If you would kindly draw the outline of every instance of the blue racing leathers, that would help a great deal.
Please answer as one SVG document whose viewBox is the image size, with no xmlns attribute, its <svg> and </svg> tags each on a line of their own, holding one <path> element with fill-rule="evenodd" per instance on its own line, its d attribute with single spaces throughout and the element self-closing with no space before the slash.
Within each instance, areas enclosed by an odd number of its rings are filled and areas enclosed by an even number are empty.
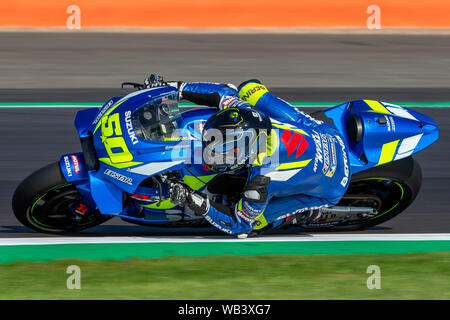
<svg viewBox="0 0 450 320">
<path fill-rule="evenodd" d="M 229 234 L 245 234 L 269 224 L 276 226 L 282 223 L 286 217 L 299 213 L 334 205 L 341 199 L 347 189 L 351 174 L 348 159 L 347 147 L 342 136 L 334 126 L 315 119 L 292 106 L 288 103 L 270 93 L 267 88 L 255 79 L 242 83 L 236 91 L 232 86 L 212 83 L 187 83 L 181 89 L 182 97 L 200 104 L 223 108 L 232 107 L 253 107 L 271 118 L 272 129 L 268 138 L 266 152 L 260 154 L 249 169 L 249 176 L 241 198 L 232 209 L 210 201 L 204 218 L 215 227 Z"/>
</svg>

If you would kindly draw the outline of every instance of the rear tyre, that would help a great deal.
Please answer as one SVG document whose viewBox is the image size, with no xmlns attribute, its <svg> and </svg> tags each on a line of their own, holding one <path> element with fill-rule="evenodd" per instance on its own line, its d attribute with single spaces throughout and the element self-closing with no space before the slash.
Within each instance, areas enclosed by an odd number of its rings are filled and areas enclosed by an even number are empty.
<svg viewBox="0 0 450 320">
<path fill-rule="evenodd" d="M 352 175 L 350 183 L 346 193 L 343 198 L 336 206 L 369 207 L 375 208 L 379 214 L 373 217 L 356 221 L 343 222 L 342 224 L 326 226 L 300 225 L 299 226 L 308 230 L 317 231 L 352 231 L 359 230 L 377 225 L 387 221 L 393 218 L 408 208 L 415 199 L 420 190 L 422 177 L 421 168 L 418 162 L 411 157 L 403 159 L 372 168 L 368 170 Z M 349 195 L 356 196 L 357 199 L 349 199 Z"/>
<path fill-rule="evenodd" d="M 75 232 L 90 228 L 100 224 L 112 218 L 111 216 L 101 215 L 97 209 L 92 209 L 92 213 L 84 216 L 73 213 L 73 206 L 82 201 L 82 198 L 75 186 L 67 182 L 61 172 L 59 163 L 56 162 L 38 170 L 25 179 L 16 189 L 13 196 L 12 203 L 13 210 L 16 217 L 23 225 L 39 232 L 52 233 L 62 233 Z"/>
<path fill-rule="evenodd" d="M 366 220 L 349 222 L 344 223 L 330 228 L 336 230 L 357 230 L 366 228 L 380 224 L 393 218 L 409 207 L 415 199 L 420 190 L 422 178 L 421 168 L 418 162 L 412 156 L 377 167 L 353 175 L 348 189 L 345 195 L 370 195 L 366 201 L 356 200 L 342 199 L 338 205 L 347 206 L 371 206 L 377 209 L 378 213 L 377 215 Z"/>
</svg>

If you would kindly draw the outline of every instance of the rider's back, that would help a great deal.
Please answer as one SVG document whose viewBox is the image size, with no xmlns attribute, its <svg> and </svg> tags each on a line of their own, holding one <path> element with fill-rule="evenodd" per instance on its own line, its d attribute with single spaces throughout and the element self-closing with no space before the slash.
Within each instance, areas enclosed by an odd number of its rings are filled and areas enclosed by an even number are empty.
<svg viewBox="0 0 450 320">
<path fill-rule="evenodd" d="M 324 123 L 316 126 L 310 126 L 302 124 L 294 125 L 273 121 L 273 127 L 271 135 L 272 149 L 272 154 L 255 164 L 252 170 L 259 170 L 261 174 L 271 178 L 270 190 L 273 196 L 280 197 L 298 194 L 324 198 L 336 198 L 342 196 L 345 192 L 349 175 L 348 158 L 343 140 L 338 131 L 330 125 Z"/>
<path fill-rule="evenodd" d="M 251 81 L 241 85 L 239 89 L 240 98 L 248 102 L 266 114 L 271 118 L 273 129 L 269 139 L 271 144 L 270 155 L 263 159 L 259 159 L 259 163 L 254 164 L 251 171 L 257 171 L 271 178 L 270 188 L 269 192 L 276 197 L 280 197 L 298 194 L 330 199 L 342 197 L 347 187 L 350 174 L 348 160 L 347 148 L 341 135 L 334 126 L 315 119 L 292 106 L 288 103 L 270 93 L 265 86 L 255 81 Z"/>
</svg>

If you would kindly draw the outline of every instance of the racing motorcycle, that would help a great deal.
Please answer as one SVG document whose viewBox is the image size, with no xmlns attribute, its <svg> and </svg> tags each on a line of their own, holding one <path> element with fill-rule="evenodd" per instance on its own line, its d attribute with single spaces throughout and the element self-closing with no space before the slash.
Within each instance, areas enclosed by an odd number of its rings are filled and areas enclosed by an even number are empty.
<svg viewBox="0 0 450 320">
<path fill-rule="evenodd" d="M 231 206 L 240 199 L 247 178 L 246 173 L 197 175 L 196 168 L 188 163 L 201 147 L 202 126 L 217 109 L 203 107 L 182 111 L 178 109 L 177 88 L 164 84 L 154 87 L 133 83 L 123 83 L 121 87 L 132 84 L 137 90 L 122 97 L 111 98 L 100 108 L 90 108 L 76 112 L 75 126 L 80 138 L 82 152 L 62 155 L 59 161 L 38 170 L 26 178 L 16 189 L 12 201 L 13 213 L 23 225 L 40 232 L 61 234 L 79 231 L 99 225 L 114 217 L 118 217 L 127 222 L 150 226 L 173 227 L 211 227 L 204 219 L 190 212 L 188 208 L 178 207 L 170 201 L 167 185 L 170 177 L 178 176 L 194 190 L 200 190 L 215 200 Z M 348 161 L 352 175 L 346 194 L 336 206 L 323 209 L 320 221 L 307 223 L 301 219 L 289 218 L 278 227 L 294 226 L 316 230 L 357 230 L 377 225 L 391 219 L 408 208 L 417 196 L 421 185 L 421 167 L 412 155 L 428 147 L 438 139 L 438 127 L 432 119 L 413 110 L 389 103 L 370 100 L 356 100 L 310 114 L 316 119 L 334 124 L 342 134 L 348 147 Z M 262 216 L 253 230 L 257 233 L 271 228 Z"/>
</svg>

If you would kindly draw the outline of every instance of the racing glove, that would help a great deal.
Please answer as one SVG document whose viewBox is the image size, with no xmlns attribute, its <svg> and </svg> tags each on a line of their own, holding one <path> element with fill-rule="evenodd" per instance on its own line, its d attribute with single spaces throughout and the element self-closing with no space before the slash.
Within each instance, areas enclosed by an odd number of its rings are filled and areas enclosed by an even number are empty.
<svg viewBox="0 0 450 320">
<path fill-rule="evenodd" d="M 180 90 L 186 83 L 181 81 L 164 81 L 163 76 L 158 74 L 152 74 L 144 80 L 144 87 L 146 88 L 150 88 L 162 86 L 169 86 L 174 87 L 179 91 L 178 96 L 178 100 L 182 99 L 181 98 L 181 91 L 183 90 Z"/>
<path fill-rule="evenodd" d="M 151 88 L 165 85 L 162 75 L 156 74 L 152 74 L 144 80 L 144 84 L 145 88 Z"/>
<path fill-rule="evenodd" d="M 223 96 L 220 101 L 219 106 L 221 110 L 229 108 L 251 108 L 252 106 L 248 103 L 242 100 L 238 97 L 232 96 Z"/>
<path fill-rule="evenodd" d="M 186 185 L 180 182 L 176 181 L 168 181 L 168 190 L 171 202 L 177 205 L 182 207 L 186 206 L 192 210 L 196 215 L 200 216 L 205 214 L 209 210 L 210 204 L 208 198 L 193 190 Z"/>
<path fill-rule="evenodd" d="M 192 210 L 197 216 L 202 216 L 211 224 L 217 228 L 229 234 L 233 234 L 240 238 L 247 238 L 248 235 L 252 228 L 247 222 L 242 223 L 241 219 L 236 216 L 235 212 L 226 206 L 212 201 L 210 202 L 208 198 L 197 192 L 191 189 L 183 183 L 176 181 L 168 181 L 168 190 L 171 202 L 179 206 L 186 206 Z"/>
</svg>

